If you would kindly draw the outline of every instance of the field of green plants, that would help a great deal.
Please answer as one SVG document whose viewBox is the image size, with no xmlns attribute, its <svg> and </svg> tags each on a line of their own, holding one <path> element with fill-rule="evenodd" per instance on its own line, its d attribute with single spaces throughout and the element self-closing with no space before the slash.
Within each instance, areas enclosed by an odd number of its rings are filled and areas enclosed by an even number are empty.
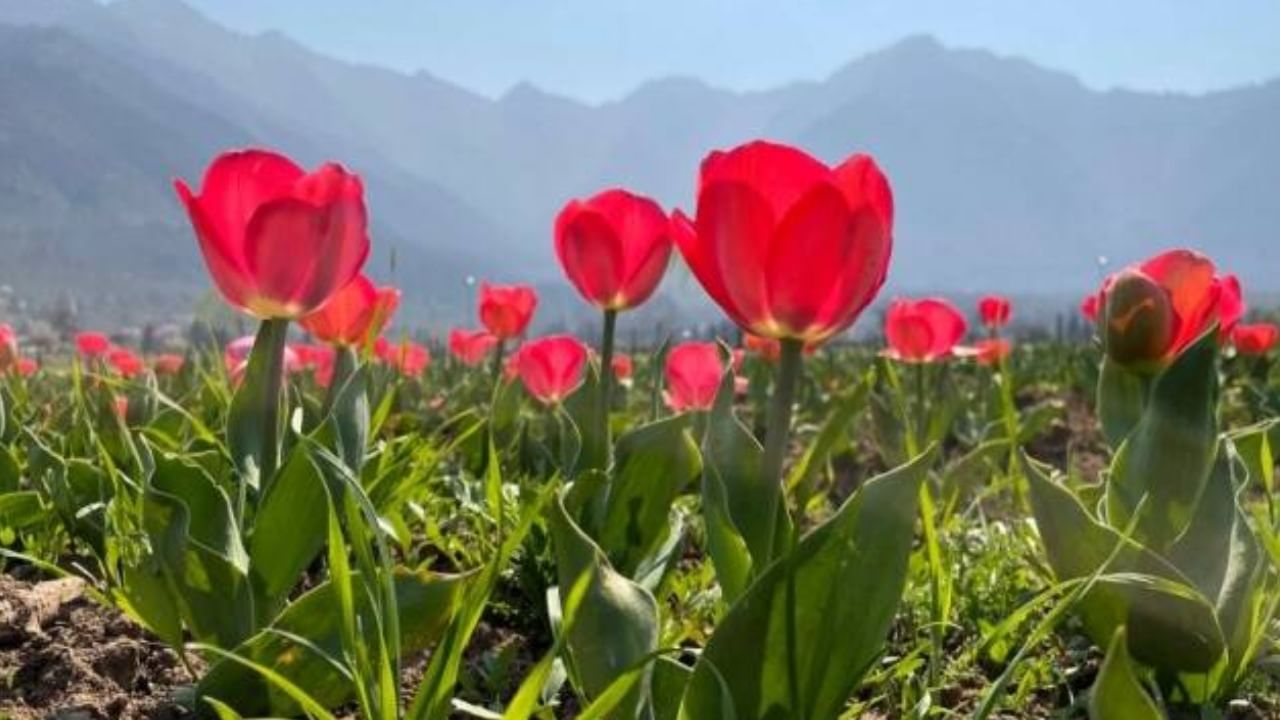
<svg viewBox="0 0 1280 720">
<path fill-rule="evenodd" d="M 865 154 L 831 168 L 791 147 L 757 142 L 708 155 L 698 174 L 697 204 L 687 215 L 618 188 L 566 204 L 550 235 L 566 279 L 601 318 L 592 337 L 536 336 L 537 296 L 530 286 L 480 284 L 476 328 L 456 328 L 445 343 L 420 344 L 394 318 L 399 294 L 364 277 L 369 222 L 360 178 L 334 163 L 309 172 L 270 151 L 237 151 L 215 158 L 198 190 L 176 183 L 214 285 L 229 304 L 261 322 L 256 336 L 230 342 L 221 355 L 190 351 L 147 356 L 92 331 L 70 338 L 66 356 L 31 358 L 7 327 L 0 344 L 0 717 L 277 717 L 411 719 L 831 720 L 837 718 L 1280 718 L 1280 511 L 1272 447 L 1279 440 L 1280 380 L 1272 370 L 1277 327 L 1257 320 L 1234 276 L 1192 249 L 1170 249 L 1083 289 L 1082 311 L 1097 331 L 1090 342 L 1021 342 L 1009 331 L 1016 308 L 995 294 L 966 309 L 944 299 L 879 297 L 892 268 L 894 210 L 889 180 Z M 674 263 L 683 263 L 725 316 L 724 334 L 632 348 L 614 342 Z M 134 673 L 103 672 L 77 690 L 48 658 L 95 650 L 48 643 L 92 614 L 142 647 Z M 886 309 L 875 342 L 853 342 L 844 332 L 879 299 Z"/>
</svg>

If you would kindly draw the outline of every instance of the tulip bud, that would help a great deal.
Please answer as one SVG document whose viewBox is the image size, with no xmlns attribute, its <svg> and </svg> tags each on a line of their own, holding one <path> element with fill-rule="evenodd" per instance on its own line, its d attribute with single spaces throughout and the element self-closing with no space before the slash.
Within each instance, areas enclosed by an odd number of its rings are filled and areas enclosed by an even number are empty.
<svg viewBox="0 0 1280 720">
<path fill-rule="evenodd" d="M 1135 369 L 1144 369 L 1161 364 L 1167 355 L 1177 330 L 1177 320 L 1168 293 L 1155 281 L 1140 272 L 1124 272 L 1117 277 L 1106 293 L 1105 322 L 1105 343 L 1108 356 L 1116 363 Z"/>
</svg>

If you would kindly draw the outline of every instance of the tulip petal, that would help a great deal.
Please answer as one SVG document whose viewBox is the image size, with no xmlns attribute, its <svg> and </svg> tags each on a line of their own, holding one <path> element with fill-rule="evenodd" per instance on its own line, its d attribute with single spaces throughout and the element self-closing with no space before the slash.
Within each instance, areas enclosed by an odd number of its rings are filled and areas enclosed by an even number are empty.
<svg viewBox="0 0 1280 720">
<path fill-rule="evenodd" d="M 885 283 L 892 253 L 892 238 L 888 227 L 884 225 L 880 212 L 868 205 L 863 205 L 850 216 L 848 231 L 852 237 L 850 252 L 843 258 L 843 271 L 840 281 L 828 298 L 818 318 L 820 332 L 812 339 L 822 340 L 849 327 L 873 300 Z"/>
<path fill-rule="evenodd" d="M 625 261 L 619 237 L 610 219 L 600 212 L 573 201 L 556 220 L 556 249 L 560 263 L 570 281 L 588 301 L 603 306 L 612 306 L 622 288 Z"/>
<path fill-rule="evenodd" d="M 891 231 L 894 217 L 894 203 L 891 188 L 888 181 L 875 162 L 869 155 L 855 154 L 833 170 L 838 185 L 845 196 L 850 208 L 857 208 L 868 202 L 876 212 L 887 229 Z"/>
<path fill-rule="evenodd" d="M 887 344 L 898 357 L 905 360 L 927 360 L 935 343 L 933 330 L 927 319 L 908 306 L 894 304 L 886 317 L 885 331 Z"/>
<path fill-rule="evenodd" d="M 777 329 L 769 313 L 765 277 L 775 219 L 769 203 L 751 186 L 734 182 L 718 182 L 703 187 L 699 196 L 696 225 L 697 233 L 697 264 L 687 255 L 692 269 L 706 287 L 710 280 L 723 289 L 722 308 L 740 325 L 762 335 L 773 336 Z"/>
<path fill-rule="evenodd" d="M 1202 333 L 1214 318 L 1222 289 L 1215 278 L 1215 268 L 1211 260 L 1196 251 L 1181 249 L 1164 253 L 1141 264 L 1140 270 L 1154 280 L 1169 293 L 1174 313 L 1178 319 L 1176 336 L 1170 350 L 1175 353 L 1181 350 Z"/>
<path fill-rule="evenodd" d="M 251 284 L 243 264 L 242 249 L 229 244 L 227 235 L 222 233 L 217 222 L 206 212 L 200 201 L 181 179 L 174 182 L 176 191 L 186 208 L 209 272 L 220 292 L 229 302 L 240 307 L 246 307 L 251 295 Z"/>
<path fill-rule="evenodd" d="M 203 179 L 199 201 L 223 245 L 223 250 L 236 264 L 244 265 L 245 229 L 258 208 L 266 202 L 288 196 L 296 182 L 305 175 L 303 170 L 287 157 L 270 151 L 252 149 L 222 154 L 208 167 Z"/>
<path fill-rule="evenodd" d="M 778 226 L 770 246 L 765 267 L 768 292 L 768 308 L 773 318 L 790 337 L 802 337 L 819 319 L 827 300 L 849 270 L 846 261 L 853 249 L 854 236 L 848 207 L 842 194 L 835 186 L 824 182 L 815 186 L 794 205 Z"/>
<path fill-rule="evenodd" d="M 700 195 L 710 186 L 724 183 L 745 185 L 755 190 L 771 209 L 773 218 L 782 218 L 814 185 L 831 179 L 831 172 L 825 165 L 798 149 L 766 141 L 755 141 L 737 147 L 727 152 L 713 152 L 704 161 L 701 168 Z"/>
<path fill-rule="evenodd" d="M 302 318 L 299 323 L 309 332 L 323 341 L 350 345 L 360 342 L 364 331 L 368 325 L 379 295 L 373 284 L 366 276 L 358 275 L 354 280 L 335 293 L 322 308 Z"/>
<path fill-rule="evenodd" d="M 946 301 L 927 297 L 917 303 L 916 310 L 928 321 L 933 337 L 933 343 L 930 348 L 930 356 L 937 357 L 948 355 L 964 336 L 967 330 L 967 323 L 962 315 Z"/>
</svg>

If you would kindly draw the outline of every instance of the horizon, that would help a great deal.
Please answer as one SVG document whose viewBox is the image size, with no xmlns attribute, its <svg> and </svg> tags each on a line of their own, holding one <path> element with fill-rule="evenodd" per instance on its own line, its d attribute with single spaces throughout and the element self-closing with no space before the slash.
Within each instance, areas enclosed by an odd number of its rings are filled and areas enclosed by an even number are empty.
<svg viewBox="0 0 1280 720">
<path fill-rule="evenodd" d="M 930 0 L 904 10 L 885 0 L 872 0 L 857 7 L 814 0 L 780 9 L 760 0 L 734 1 L 734 11 L 722 11 L 725 0 L 704 0 L 683 5 L 684 16 L 668 12 L 674 3 L 663 0 L 640 7 L 601 7 L 577 0 L 510 7 L 490 0 L 461 4 L 418 3 L 405 0 L 374 0 L 356 5 L 338 0 L 316 0 L 304 5 L 288 0 L 177 0 L 224 27 L 253 36 L 276 32 L 317 53 L 352 63 L 374 65 L 407 74 L 422 72 L 490 99 L 499 99 L 521 85 L 595 106 L 619 100 L 649 83 L 674 78 L 692 79 L 721 90 L 743 93 L 826 79 L 851 62 L 916 36 L 927 36 L 952 49 L 979 50 L 1071 75 L 1089 89 L 1199 95 L 1265 83 L 1280 78 L 1280 46 L 1265 29 L 1280 26 L 1280 4 L 1240 1 L 1250 23 L 1194 3 L 1135 2 L 1114 10 L 1100 0 L 1090 0 L 1084 5 L 1106 7 L 1116 21 L 1097 28 L 1087 8 L 1025 7 L 1012 0 L 989 0 L 961 9 Z M 758 42 L 782 37 L 767 53 L 758 53 Z M 725 21 L 727 28 L 708 35 L 711 20 Z M 1146 23 L 1136 43 L 1130 26 Z M 844 23 L 868 18 L 870 22 L 852 28 Z M 108 5 L 132 0 L 97 0 Z M 721 44 L 707 52 L 707 41 Z M 674 15 L 684 22 L 665 23 Z"/>
</svg>

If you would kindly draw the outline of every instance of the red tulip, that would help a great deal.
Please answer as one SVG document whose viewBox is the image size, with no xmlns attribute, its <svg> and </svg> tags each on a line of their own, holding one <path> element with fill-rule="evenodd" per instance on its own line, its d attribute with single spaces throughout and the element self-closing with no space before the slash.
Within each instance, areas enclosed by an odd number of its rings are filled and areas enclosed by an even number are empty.
<svg viewBox="0 0 1280 720">
<path fill-rule="evenodd" d="M 476 366 L 485 360 L 499 341 L 497 337 L 483 329 L 469 330 L 455 328 L 450 330 L 448 342 L 450 351 L 459 361 L 468 366 Z"/>
<path fill-rule="evenodd" d="M 132 378 L 142 373 L 145 368 L 143 361 L 129 349 L 120 347 L 113 347 L 108 352 L 106 357 L 109 364 L 124 378 Z"/>
<path fill-rule="evenodd" d="M 996 295 L 990 295 L 980 298 L 978 305 L 979 313 L 982 324 L 986 327 L 992 329 L 997 329 L 1008 324 L 1011 316 L 1011 303 L 1008 298 Z"/>
<path fill-rule="evenodd" d="M 514 356 L 514 366 L 526 390 L 537 399 L 548 405 L 558 404 L 569 395 L 582 383 L 588 355 L 587 347 L 572 335 L 558 335 L 541 338 L 524 344 Z"/>
<path fill-rule="evenodd" d="M 1280 335 L 1280 328 L 1271 323 L 1259 323 L 1257 324 L 1239 324 L 1232 330 L 1231 341 L 1240 355 L 1265 355 L 1274 347 Z"/>
<path fill-rule="evenodd" d="M 982 338 L 975 343 L 975 354 L 978 364 L 986 366 L 997 365 L 1010 355 L 1012 346 L 1009 340 L 1002 338 Z"/>
<path fill-rule="evenodd" d="M 299 323 L 310 333 L 324 342 L 346 346 L 360 346 L 370 338 L 379 335 L 394 313 L 400 303 L 400 291 L 392 287 L 376 287 L 364 274 L 357 277 L 340 290 L 320 309 L 302 318 Z"/>
<path fill-rule="evenodd" d="M 666 383 L 666 403 L 676 412 L 709 410 L 714 404 L 719 386 L 724 374 L 724 367 L 719 346 L 712 342 L 687 342 L 676 346 L 667 354 L 665 371 Z"/>
<path fill-rule="evenodd" d="M 652 295 L 668 266 L 672 245 L 670 221 L 659 205 L 650 199 L 621 189 L 611 189 L 584 200 L 571 200 L 562 210 L 555 221 L 555 246 L 558 259 L 568 279 L 588 302 L 607 310 L 624 310 L 641 304 Z"/>
<path fill-rule="evenodd" d="M 1243 311 L 1238 282 L 1233 276 L 1219 277 L 1211 260 L 1196 251 L 1181 249 L 1166 252 L 1123 270 L 1107 278 L 1099 295 L 1105 318 L 1105 343 L 1109 357 L 1118 363 L 1142 370 L 1158 369 L 1170 362 L 1215 323 L 1228 329 L 1236 323 Z"/>
<path fill-rule="evenodd" d="M 957 345 L 967 332 L 967 324 L 962 314 L 948 301 L 938 298 L 926 298 L 918 300 L 897 299 L 889 306 L 885 320 L 885 334 L 889 349 L 886 354 L 895 359 L 910 362 L 932 362 L 952 355 Z"/>
<path fill-rule="evenodd" d="M 1219 302 L 1219 309 L 1218 314 L 1221 336 L 1224 340 L 1230 337 L 1233 331 L 1245 314 L 1246 308 L 1240 283 L 1237 276 L 1233 274 L 1227 274 L 1219 278 L 1222 292 Z"/>
<path fill-rule="evenodd" d="M 75 343 L 79 354 L 86 359 L 100 358 L 106 355 L 111 348 L 111 343 L 108 337 L 104 334 L 96 332 L 87 331 L 79 333 L 75 336 Z"/>
<path fill-rule="evenodd" d="M 19 359 L 19 352 L 16 334 L 13 329 L 8 323 L 0 324 L 0 373 L 7 372 L 12 369 Z"/>
<path fill-rule="evenodd" d="M 39 368 L 39 364 L 36 360 L 29 358 L 23 357 L 18 359 L 16 367 L 19 374 L 25 377 L 33 375 Z"/>
<path fill-rule="evenodd" d="M 260 318 L 299 318 L 322 307 L 332 296 L 355 278 L 368 256 L 369 242 L 362 184 L 359 177 L 330 162 L 309 174 L 282 155 L 258 149 L 221 154 L 207 169 L 199 196 L 194 194 L 182 179 L 175 182 L 176 191 L 185 205 L 212 278 L 225 299 L 233 305 Z"/>
<path fill-rule="evenodd" d="M 799 150 L 758 140 L 726 152 L 712 152 L 702 163 L 695 221 L 677 213 L 674 222 L 676 242 L 690 269 L 714 301 L 744 330 L 763 337 L 820 342 L 847 328 L 878 293 L 886 277 L 892 246 L 893 205 L 889 184 L 869 155 L 856 155 L 831 169 Z"/>
<path fill-rule="evenodd" d="M 181 355 L 168 353 L 156 356 L 152 362 L 152 366 L 155 372 L 159 375 L 166 375 L 170 376 L 179 374 L 185 363 L 185 358 Z"/>
<path fill-rule="evenodd" d="M 121 421 L 127 420 L 129 405 L 129 401 L 126 395 L 116 395 L 113 400 L 113 404 L 115 412 Z"/>
<path fill-rule="evenodd" d="M 416 377 L 422 374 L 430 364 L 430 353 L 426 346 L 405 340 L 397 343 L 382 342 L 376 346 L 375 353 L 383 362 L 399 371 L 404 377 Z"/>
<path fill-rule="evenodd" d="M 515 338 L 524 334 L 531 320 L 537 305 L 537 295 L 531 287 L 520 285 L 503 286 L 480 283 L 479 319 L 489 332 L 501 340 Z"/>
<path fill-rule="evenodd" d="M 626 380 L 632 377 L 634 370 L 633 360 L 630 356 L 624 353 L 619 353 L 614 355 L 611 361 L 611 368 L 616 378 L 620 380 Z"/>
<path fill-rule="evenodd" d="M 1091 323 L 1096 323 L 1099 315 L 1100 298 L 1098 294 L 1094 293 L 1085 296 L 1080 303 L 1080 313 Z"/>
</svg>

